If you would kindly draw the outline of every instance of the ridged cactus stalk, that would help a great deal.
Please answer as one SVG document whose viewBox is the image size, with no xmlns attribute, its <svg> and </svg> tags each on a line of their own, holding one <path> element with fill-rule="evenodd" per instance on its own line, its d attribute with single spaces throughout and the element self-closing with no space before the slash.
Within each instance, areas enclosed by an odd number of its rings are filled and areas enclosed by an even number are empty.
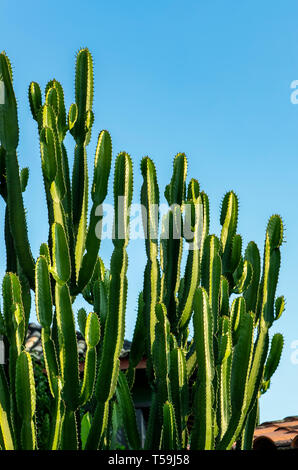
<svg viewBox="0 0 298 470">
<path fill-rule="evenodd" d="M 77 449 L 80 444 L 78 416 L 79 409 L 92 399 L 96 381 L 100 404 L 104 404 L 106 411 L 114 393 L 119 371 L 119 356 L 124 338 L 124 319 L 127 283 L 126 279 L 128 230 L 124 239 L 115 242 L 115 250 L 111 263 L 111 276 L 98 256 L 100 241 L 100 221 L 102 216 L 97 216 L 96 210 L 106 197 L 112 157 L 112 146 L 109 132 L 103 131 L 99 134 L 95 155 L 91 196 L 92 202 L 89 225 L 87 227 L 88 205 L 88 174 L 86 149 L 90 140 L 93 121 L 92 103 L 93 99 L 93 71 L 92 58 L 88 49 L 82 49 L 77 53 L 75 87 L 75 103 L 71 105 L 67 120 L 65 108 L 63 88 L 57 80 L 51 80 L 46 86 L 44 103 L 39 85 L 33 81 L 29 87 L 29 101 L 32 114 L 38 125 L 42 170 L 48 211 L 49 229 L 48 243 L 42 243 L 36 264 L 32 256 L 27 234 L 25 212 L 22 197 L 28 178 L 27 168 L 19 172 L 16 151 L 18 140 L 18 126 L 16 100 L 14 95 L 10 62 L 5 54 L 1 54 L 1 74 L 5 87 L 5 105 L 1 106 L 1 194 L 7 205 L 5 221 L 5 237 L 7 252 L 7 269 L 8 273 L 3 280 L 4 316 L 1 322 L 1 330 L 9 344 L 9 370 L 1 369 L 1 400 L 4 413 L 1 417 L 1 431 L 5 436 L 0 443 L 3 448 L 36 448 L 34 395 L 35 391 L 30 356 L 23 351 L 30 313 L 30 286 L 35 292 L 35 302 L 37 318 L 42 328 L 41 333 L 44 361 L 53 404 L 47 445 L 49 449 Z M 127 229 L 132 190 L 132 163 L 128 154 L 122 153 L 117 157 L 115 175 L 115 199 L 123 195 L 126 211 L 124 224 Z M 75 318 L 72 305 L 77 294 L 82 294 L 95 310 L 87 315 L 83 309 L 79 310 L 78 319 L 87 347 L 83 376 L 80 380 Z M 76 142 L 72 182 L 69 173 L 69 165 L 64 140 L 68 130 Z M 113 289 L 119 290 L 117 313 L 111 306 L 111 314 L 103 309 L 104 293 L 107 301 L 110 281 Z M 115 341 L 113 363 L 106 367 L 104 358 L 110 358 L 110 345 L 114 335 Z M 106 397 L 102 396 L 100 383 L 111 388 Z M 23 396 L 20 391 L 21 380 L 28 393 Z M 121 185 L 123 171 L 127 178 L 125 186 Z M 102 425 L 102 432 L 107 433 L 106 426 Z M 117 326 L 120 321 L 122 325 L 120 331 Z M 96 421 L 91 430 L 98 425 Z"/>
<path fill-rule="evenodd" d="M 141 193 L 141 201 L 147 210 L 147 218 L 143 218 L 145 231 L 151 220 L 155 223 L 145 242 L 148 259 L 144 275 L 144 288 L 140 297 L 138 315 L 132 347 L 132 354 L 127 375 L 132 388 L 135 366 L 142 353 L 138 345 L 142 341 L 146 344 L 147 366 L 147 375 L 152 388 L 152 400 L 145 444 L 145 449 L 185 449 L 188 445 L 192 450 L 231 449 L 234 444 L 243 449 L 251 448 L 254 430 L 257 424 L 259 398 L 268 388 L 270 380 L 278 365 L 283 347 L 283 337 L 279 333 L 273 336 L 269 352 L 269 329 L 284 311 L 284 297 L 275 297 L 280 265 L 280 248 L 283 241 L 283 224 L 279 215 L 273 215 L 269 220 L 266 231 L 262 273 L 260 255 L 257 245 L 251 241 L 242 255 L 242 237 L 237 233 L 238 211 L 238 198 L 233 191 L 228 192 L 223 198 L 220 221 L 222 227 L 220 237 L 209 233 L 209 199 L 193 178 L 186 187 L 187 161 L 184 154 L 179 154 L 174 158 L 173 176 L 164 193 L 170 207 L 164 216 L 159 240 L 158 217 L 152 217 L 153 204 L 158 204 L 159 192 L 154 164 L 148 157 L 143 158 L 141 168 L 144 181 Z M 189 247 L 184 273 L 181 272 L 183 245 L 186 241 Z M 193 339 L 189 334 L 193 326 Z"/>
<path fill-rule="evenodd" d="M 32 361 L 30 354 L 24 351 L 24 342 L 27 329 L 26 322 L 25 311 L 22 299 L 22 291 L 21 284 L 18 277 L 13 273 L 7 273 L 4 277 L 2 285 L 3 309 L 3 317 L 1 313 L 1 333 L 7 338 L 9 355 L 7 371 L 1 364 L 0 381 L 0 440 L 1 448 L 9 450 L 23 449 L 26 450 L 34 450 L 36 446 L 35 413 L 35 388 Z"/>
<path fill-rule="evenodd" d="M 42 244 L 35 261 L 30 248 L 22 193 L 27 188 L 29 169 L 19 170 L 17 155 L 19 136 L 16 99 L 14 94 L 11 65 L 5 53 L 0 53 L 0 79 L 4 82 L 5 102 L 0 105 L 0 193 L 5 203 L 4 231 L 7 264 L 2 286 L 3 307 L 0 317 L 0 334 L 4 335 L 8 359 L 5 366 L 0 365 L 0 449 L 39 449 L 37 426 L 37 399 L 32 358 L 25 348 L 33 290 L 37 318 L 40 324 L 44 363 L 51 397 L 51 411 L 42 445 L 50 450 L 103 449 L 115 448 L 117 431 L 122 428 L 129 449 L 142 449 L 132 395 L 137 364 L 145 354 L 147 361 L 147 373 L 152 399 L 144 449 L 209 449 L 251 448 L 259 413 L 259 399 L 268 389 L 282 353 L 283 337 L 277 332 L 270 341 L 269 329 L 283 314 L 285 299 L 276 295 L 284 228 L 281 217 L 273 214 L 266 228 L 263 263 L 257 245 L 252 240 L 243 252 L 242 236 L 237 232 L 238 214 L 238 197 L 232 190 L 224 195 L 220 214 L 221 232 L 219 236 L 209 233 L 209 200 L 196 179 L 187 180 L 187 158 L 182 152 L 174 158 L 172 177 L 164 192 L 169 207 L 163 217 L 159 217 L 160 194 L 155 166 L 149 156 L 141 160 L 142 185 L 140 201 L 144 209 L 142 213 L 147 259 L 127 372 L 120 371 L 120 357 L 125 331 L 130 210 L 133 192 L 133 163 L 127 152 L 120 152 L 116 158 L 114 176 L 114 203 L 113 252 L 108 270 L 99 257 L 102 212 L 97 209 L 106 199 L 112 158 L 111 137 L 105 129 L 99 133 L 95 155 L 90 208 L 88 204 L 88 177 L 87 150 L 94 121 L 93 108 L 93 67 L 91 53 L 85 48 L 77 53 L 75 77 L 75 100 L 66 114 L 63 88 L 56 79 L 48 81 L 43 99 L 39 84 L 33 81 L 29 87 L 29 104 L 37 127 L 49 225 L 48 240 Z M 79 365 L 76 323 L 87 344 L 83 374 Z M 75 142 L 73 167 L 71 172 L 64 139 L 69 131 Z M 79 294 L 91 305 L 89 314 L 83 307 L 75 317 L 73 303 Z M 185 245 L 188 249 L 187 258 L 182 259 Z"/>
</svg>

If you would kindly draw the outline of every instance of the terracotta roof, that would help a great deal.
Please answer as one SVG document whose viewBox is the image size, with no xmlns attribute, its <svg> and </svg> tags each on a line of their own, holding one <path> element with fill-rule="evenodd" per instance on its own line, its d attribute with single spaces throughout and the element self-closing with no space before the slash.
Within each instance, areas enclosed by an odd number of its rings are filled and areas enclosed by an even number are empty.
<svg viewBox="0 0 298 470">
<path fill-rule="evenodd" d="M 298 416 L 293 416 L 291 417 L 287 417 L 282 420 L 275 421 L 265 422 L 258 426 L 255 431 L 254 436 L 253 448 L 256 450 L 278 450 L 298 448 Z"/>
</svg>

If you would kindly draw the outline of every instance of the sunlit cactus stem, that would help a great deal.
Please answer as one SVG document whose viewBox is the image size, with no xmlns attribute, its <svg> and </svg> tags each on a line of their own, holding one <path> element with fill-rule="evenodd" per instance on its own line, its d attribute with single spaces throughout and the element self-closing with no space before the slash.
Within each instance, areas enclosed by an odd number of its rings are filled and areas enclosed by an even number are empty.
<svg viewBox="0 0 298 470">
<path fill-rule="evenodd" d="M 87 449 L 96 449 L 101 446 L 101 442 L 107 425 L 109 404 L 115 392 L 120 366 L 120 362 L 119 358 L 124 339 L 125 314 L 127 290 L 127 279 L 126 275 L 128 263 L 128 259 L 126 250 L 129 239 L 129 211 L 132 199 L 133 183 L 133 177 L 132 162 L 130 156 L 123 151 L 117 157 L 115 166 L 114 185 L 114 199 L 115 209 L 114 228 L 115 238 L 113 239 L 114 249 L 111 260 L 110 273 L 110 280 L 109 291 L 110 289 L 108 312 L 105 324 L 105 330 L 102 353 L 98 371 L 95 393 L 97 405 L 85 447 Z M 113 294 L 117 292 L 116 296 Z"/>
<path fill-rule="evenodd" d="M 12 83 L 12 74 L 10 62 L 3 51 L 0 55 L 0 74 L 4 83 L 4 103 L 0 107 L 0 141 L 2 146 L 5 151 L 5 170 L 6 178 L 7 204 L 9 219 L 10 230 L 14 241 L 14 247 L 24 272 L 28 278 L 31 287 L 34 289 L 34 262 L 28 239 L 26 218 L 23 202 L 19 168 L 17 157 L 17 149 L 19 141 L 19 132 L 16 100 Z"/>
</svg>

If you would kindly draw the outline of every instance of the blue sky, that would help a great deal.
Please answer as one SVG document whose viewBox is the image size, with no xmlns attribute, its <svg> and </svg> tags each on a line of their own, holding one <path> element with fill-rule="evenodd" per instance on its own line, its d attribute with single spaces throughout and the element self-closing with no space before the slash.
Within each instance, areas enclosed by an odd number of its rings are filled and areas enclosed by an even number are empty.
<svg viewBox="0 0 298 470">
<path fill-rule="evenodd" d="M 211 231 L 220 234 L 219 215 L 221 199 L 227 190 L 234 189 L 240 198 L 239 232 L 244 236 L 244 247 L 251 240 L 255 240 L 262 251 L 267 220 L 274 212 L 282 215 L 286 228 L 286 242 L 282 247 L 282 263 L 278 293 L 287 296 L 286 312 L 270 332 L 282 332 L 286 338 L 281 364 L 273 378 L 271 388 L 261 401 L 261 421 L 275 419 L 298 414 L 298 365 L 291 362 L 291 343 L 298 339 L 298 317 L 296 296 L 298 289 L 298 215 L 297 211 L 298 191 L 297 177 L 298 163 L 298 106 L 291 103 L 291 82 L 298 78 L 298 3 L 293 0 L 274 2 L 268 0 L 244 2 L 209 0 L 186 1 L 166 0 L 149 2 L 131 1 L 28 1 L 4 0 L 1 4 L 1 49 L 5 49 L 14 66 L 14 84 L 19 106 L 20 133 L 19 164 L 30 168 L 29 186 L 25 194 L 30 240 L 35 257 L 41 243 L 47 239 L 47 219 L 36 126 L 30 115 L 27 94 L 29 83 L 34 79 L 44 88 L 48 80 L 56 77 L 64 86 L 67 108 L 73 101 L 75 51 L 87 45 L 94 57 L 95 86 L 93 139 L 88 148 L 88 158 L 91 171 L 97 135 L 102 128 L 108 129 L 112 135 L 114 160 L 118 151 L 125 150 L 132 156 L 134 164 L 134 202 L 139 202 L 141 182 L 139 164 L 143 155 L 149 155 L 156 164 L 161 192 L 170 179 L 173 158 L 177 152 L 185 152 L 188 158 L 189 170 L 188 176 L 197 178 L 211 200 Z M 130 243 L 128 276 L 129 284 L 126 337 L 131 338 L 134 326 L 137 294 L 142 287 L 142 276 L 145 260 L 143 240 Z M 102 242 L 101 255 L 108 265 L 111 252 L 110 243 Z M 2 276 L 5 268 L 4 245 L 2 236 L 0 266 Z M 69 156 L 72 161 L 73 141 L 67 137 Z M 0 216 L 3 221 L 3 203 L 0 208 Z"/>
</svg>

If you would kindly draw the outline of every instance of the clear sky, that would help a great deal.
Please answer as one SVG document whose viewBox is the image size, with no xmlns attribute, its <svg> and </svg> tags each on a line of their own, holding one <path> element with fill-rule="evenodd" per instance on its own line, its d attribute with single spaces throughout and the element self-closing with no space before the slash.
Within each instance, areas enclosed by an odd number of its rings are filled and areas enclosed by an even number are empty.
<svg viewBox="0 0 298 470">
<path fill-rule="evenodd" d="M 104 128 L 111 132 L 113 143 L 113 158 L 121 150 L 126 150 L 132 156 L 134 164 L 134 202 L 139 202 L 141 179 L 139 167 L 142 156 L 149 155 L 156 164 L 161 192 L 170 179 L 173 158 L 177 152 L 186 152 L 190 169 L 187 177 L 196 177 L 211 200 L 211 231 L 220 234 L 219 216 L 221 199 L 227 190 L 234 189 L 240 198 L 239 231 L 244 237 L 244 246 L 254 239 L 262 251 L 267 220 L 274 212 L 282 215 L 286 228 L 286 243 L 282 247 L 282 263 L 278 293 L 287 296 L 286 312 L 271 330 L 271 334 L 278 331 L 285 335 L 285 344 L 281 364 L 273 378 L 271 388 L 261 400 L 261 421 L 276 419 L 298 414 L 298 364 L 293 364 L 293 342 L 298 340 L 297 294 L 298 290 L 298 210 L 298 106 L 291 103 L 291 81 L 298 79 L 298 3 L 294 0 L 272 1 L 199 0 L 193 1 L 164 0 L 147 2 L 133 0 L 85 1 L 31 1 L 1 0 L 1 48 L 7 52 L 14 66 L 14 84 L 19 106 L 20 134 L 19 159 L 21 166 L 30 166 L 29 184 L 25 194 L 30 240 L 34 256 L 38 255 L 39 245 L 47 239 L 47 218 L 36 127 L 30 113 L 27 92 L 30 81 L 38 81 L 43 89 L 49 79 L 56 78 L 64 86 L 67 108 L 74 100 L 74 75 L 75 53 L 80 47 L 88 46 L 94 57 L 95 89 L 93 138 L 88 148 L 89 167 L 91 172 L 97 135 Z M 145 259 L 143 240 L 130 243 L 128 276 L 129 284 L 126 336 L 129 340 L 133 333 L 137 295 L 141 288 Z M 103 242 L 100 254 L 108 266 L 111 251 L 110 242 Z M 4 243 L 2 235 L 0 265 L 2 276 L 5 269 Z M 73 141 L 67 137 L 69 157 L 73 158 Z M 3 203 L 0 209 L 0 220 L 3 220 Z"/>
</svg>

